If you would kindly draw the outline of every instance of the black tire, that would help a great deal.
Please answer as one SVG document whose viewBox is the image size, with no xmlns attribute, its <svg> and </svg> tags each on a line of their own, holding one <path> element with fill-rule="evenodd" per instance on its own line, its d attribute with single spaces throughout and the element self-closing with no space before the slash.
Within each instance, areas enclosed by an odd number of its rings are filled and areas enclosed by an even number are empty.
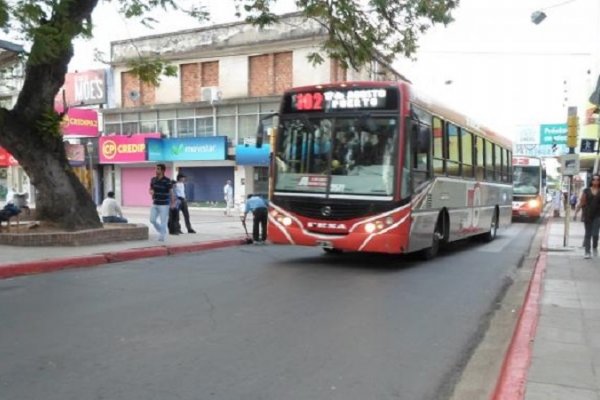
<svg viewBox="0 0 600 400">
<path fill-rule="evenodd" d="M 495 239 L 497 235 L 498 225 L 498 221 L 499 219 L 497 210 L 496 210 L 492 219 L 490 226 L 490 231 L 482 235 L 482 239 L 486 242 L 490 242 L 494 240 Z"/>
<path fill-rule="evenodd" d="M 437 256 L 441 248 L 447 241 L 445 229 L 444 215 L 442 213 L 438 218 L 435 229 L 433 233 L 432 243 L 431 247 L 422 250 L 422 258 L 425 260 L 431 260 Z"/>
</svg>

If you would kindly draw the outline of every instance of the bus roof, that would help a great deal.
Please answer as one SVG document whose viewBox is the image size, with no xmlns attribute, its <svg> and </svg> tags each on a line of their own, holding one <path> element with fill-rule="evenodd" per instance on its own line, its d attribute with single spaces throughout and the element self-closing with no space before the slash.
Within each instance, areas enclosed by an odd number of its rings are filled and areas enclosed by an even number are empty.
<svg viewBox="0 0 600 400">
<path fill-rule="evenodd" d="M 506 137 L 480 124 L 474 119 L 466 116 L 448 107 L 419 91 L 408 81 L 352 81 L 350 82 L 342 82 L 296 87 L 286 90 L 286 93 L 293 93 L 311 91 L 311 90 L 365 88 L 379 88 L 396 87 L 405 93 L 409 91 L 409 97 L 412 101 L 425 109 L 432 114 L 454 123 L 458 125 L 466 127 L 492 141 L 505 147 L 512 149 L 512 141 Z"/>
<path fill-rule="evenodd" d="M 406 85 L 410 87 L 411 99 L 414 103 L 424 108 L 431 113 L 456 124 L 465 127 L 495 143 L 499 144 L 512 150 L 512 141 L 506 137 L 478 122 L 477 120 L 467 116 L 449 107 L 442 103 L 437 101 L 416 89 L 407 83 Z"/>
</svg>

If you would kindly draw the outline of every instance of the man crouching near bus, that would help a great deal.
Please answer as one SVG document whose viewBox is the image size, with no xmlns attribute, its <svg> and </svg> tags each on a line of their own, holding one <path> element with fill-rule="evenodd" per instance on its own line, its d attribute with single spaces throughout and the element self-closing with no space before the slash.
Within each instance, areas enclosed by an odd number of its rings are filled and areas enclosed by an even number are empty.
<svg viewBox="0 0 600 400">
<path fill-rule="evenodd" d="M 264 244 L 267 237 L 267 220 L 268 214 L 267 203 L 258 195 L 252 194 L 248 195 L 242 220 L 245 224 L 246 217 L 249 212 L 253 212 L 253 228 L 252 232 L 253 238 L 255 244 Z M 260 228 L 260 235 L 259 232 L 259 226 Z"/>
</svg>

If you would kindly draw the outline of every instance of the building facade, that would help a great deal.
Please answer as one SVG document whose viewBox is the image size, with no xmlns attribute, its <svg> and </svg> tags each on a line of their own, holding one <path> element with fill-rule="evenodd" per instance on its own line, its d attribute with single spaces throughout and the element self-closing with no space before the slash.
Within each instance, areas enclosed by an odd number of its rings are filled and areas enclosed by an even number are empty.
<svg viewBox="0 0 600 400">
<path fill-rule="evenodd" d="M 268 189 L 268 145 L 258 150 L 253 145 L 260 118 L 278 111 L 281 93 L 291 87 L 333 82 L 363 80 L 396 80 L 401 77 L 388 66 L 376 61 L 359 71 L 346 70 L 330 59 L 314 67 L 306 57 L 317 49 L 325 33 L 317 23 L 306 20 L 297 13 L 282 16 L 280 24 L 260 29 L 246 23 L 232 23 L 111 43 L 112 80 L 114 84 L 114 101 L 103 111 L 104 135 L 120 142 L 122 146 L 100 145 L 100 161 L 105 164 L 104 191 L 115 189 L 124 206 L 141 206 L 150 204 L 148 182 L 154 174 L 154 164 L 159 161 L 167 164 L 169 177 L 181 172 L 188 176 L 188 197 L 191 204 L 223 201 L 223 186 L 226 180 L 233 181 L 235 202 L 240 204 L 248 193 L 266 193 Z M 177 77 L 163 77 L 157 87 L 142 82 L 129 68 L 128 63 L 141 57 L 158 57 L 177 67 Z M 163 149 L 155 151 L 139 146 L 127 147 L 127 143 L 145 136 L 157 139 Z M 146 152 L 146 158 L 117 157 L 123 151 Z M 111 162 L 102 152 L 117 153 Z"/>
</svg>

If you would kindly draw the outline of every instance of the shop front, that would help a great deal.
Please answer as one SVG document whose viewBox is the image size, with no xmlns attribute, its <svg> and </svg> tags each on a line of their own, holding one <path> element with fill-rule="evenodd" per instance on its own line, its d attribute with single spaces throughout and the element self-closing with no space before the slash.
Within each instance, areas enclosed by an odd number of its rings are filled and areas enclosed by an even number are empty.
<svg viewBox="0 0 600 400">
<path fill-rule="evenodd" d="M 147 155 L 146 140 L 160 138 L 159 133 L 124 136 L 119 135 L 111 136 L 104 136 L 99 139 L 99 162 L 106 167 L 104 171 L 104 192 L 114 191 L 118 202 L 125 206 L 151 206 L 151 198 L 148 191 L 150 179 L 155 175 L 155 164 L 148 161 Z"/>
<path fill-rule="evenodd" d="M 186 195 L 189 203 L 203 206 L 223 202 L 223 186 L 227 180 L 234 181 L 235 169 L 235 161 L 227 159 L 227 136 L 209 136 L 205 137 L 158 139 L 148 140 L 148 159 L 156 163 L 161 162 L 172 167 L 173 179 L 179 172 L 187 176 Z"/>
</svg>

